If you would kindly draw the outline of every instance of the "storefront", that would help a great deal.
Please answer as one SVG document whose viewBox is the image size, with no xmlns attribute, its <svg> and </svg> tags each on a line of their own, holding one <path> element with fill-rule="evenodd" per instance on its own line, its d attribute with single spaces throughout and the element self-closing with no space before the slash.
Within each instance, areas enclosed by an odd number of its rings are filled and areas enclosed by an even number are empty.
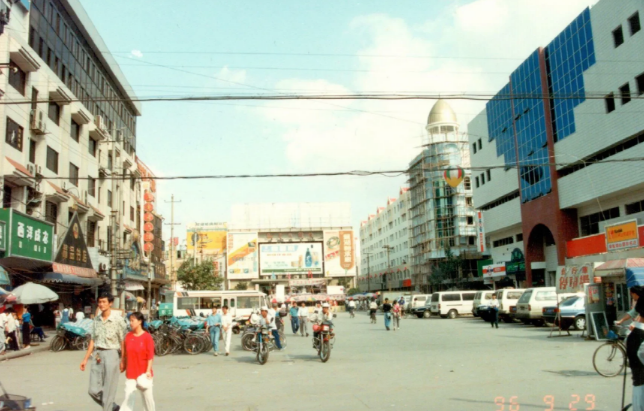
<svg viewBox="0 0 644 411">
<path fill-rule="evenodd" d="M 119 290 L 120 296 L 125 303 L 124 307 L 126 311 L 138 311 L 146 309 L 147 303 L 148 277 L 151 281 L 152 272 L 148 263 L 144 262 L 141 254 L 138 235 L 132 235 L 132 240 L 128 247 L 129 251 L 124 261 L 123 271 L 119 283 Z"/>
</svg>

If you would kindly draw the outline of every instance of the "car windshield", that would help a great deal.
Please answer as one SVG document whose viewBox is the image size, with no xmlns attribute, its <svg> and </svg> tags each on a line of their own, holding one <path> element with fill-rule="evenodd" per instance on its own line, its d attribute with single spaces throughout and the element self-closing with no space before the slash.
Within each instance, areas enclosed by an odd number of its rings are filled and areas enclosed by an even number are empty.
<svg viewBox="0 0 644 411">
<path fill-rule="evenodd" d="M 518 301 L 518 303 L 528 303 L 530 300 L 532 294 L 532 290 L 528 290 L 522 294 Z"/>
</svg>

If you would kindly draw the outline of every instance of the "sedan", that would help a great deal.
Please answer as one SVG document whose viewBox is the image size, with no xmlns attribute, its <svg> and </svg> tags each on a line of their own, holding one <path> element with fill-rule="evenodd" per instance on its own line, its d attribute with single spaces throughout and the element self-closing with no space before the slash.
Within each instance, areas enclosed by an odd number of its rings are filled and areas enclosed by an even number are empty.
<svg viewBox="0 0 644 411">
<path fill-rule="evenodd" d="M 419 318 L 429 318 L 431 317 L 430 304 L 426 304 L 426 305 L 419 307 L 413 308 L 412 310 L 412 314 L 417 316 Z"/>
<path fill-rule="evenodd" d="M 568 330 L 571 326 L 576 330 L 583 330 L 586 328 L 585 305 L 585 300 L 583 296 L 577 295 L 566 299 L 559 304 L 559 307 L 543 307 L 543 313 L 544 319 L 548 322 L 558 325 L 557 314 L 560 314 L 561 322 L 561 328 L 564 330 Z"/>
</svg>

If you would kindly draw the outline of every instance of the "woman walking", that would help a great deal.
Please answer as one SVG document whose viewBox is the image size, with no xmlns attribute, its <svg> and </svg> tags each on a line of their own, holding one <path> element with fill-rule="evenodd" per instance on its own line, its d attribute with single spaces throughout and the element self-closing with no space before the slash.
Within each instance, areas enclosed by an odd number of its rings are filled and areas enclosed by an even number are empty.
<svg viewBox="0 0 644 411">
<path fill-rule="evenodd" d="M 120 367 L 121 372 L 125 371 L 126 375 L 125 392 L 125 398 L 120 408 L 121 411 L 133 411 L 135 404 L 135 392 L 140 390 L 143 400 L 145 411 L 155 411 L 155 406 L 153 395 L 153 374 L 152 367 L 154 356 L 154 342 L 151 336 L 143 328 L 144 317 L 142 313 L 138 312 L 134 312 L 130 316 L 129 320 L 132 331 L 126 335 L 123 345 L 124 345 Z"/>
<path fill-rule="evenodd" d="M 400 328 L 401 308 L 401 307 L 398 302 L 394 300 L 394 304 L 392 309 L 393 319 L 393 330 L 395 331 Z"/>
<path fill-rule="evenodd" d="M 27 349 L 30 348 L 31 319 L 31 315 L 26 308 L 22 315 L 22 327 L 21 331 L 22 333 L 23 349 Z"/>
</svg>

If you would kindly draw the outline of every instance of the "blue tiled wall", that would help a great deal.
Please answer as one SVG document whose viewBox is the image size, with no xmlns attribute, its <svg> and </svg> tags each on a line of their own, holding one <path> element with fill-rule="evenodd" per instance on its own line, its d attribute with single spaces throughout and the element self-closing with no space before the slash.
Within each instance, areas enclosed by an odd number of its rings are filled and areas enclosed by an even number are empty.
<svg viewBox="0 0 644 411">
<path fill-rule="evenodd" d="M 488 122 L 488 133 L 490 141 L 496 140 L 497 156 L 504 156 L 504 161 L 506 166 L 516 166 L 516 160 L 515 141 L 513 127 L 512 101 L 509 97 L 511 96 L 511 87 L 508 83 L 494 98 L 487 103 L 486 107 Z"/>
</svg>

